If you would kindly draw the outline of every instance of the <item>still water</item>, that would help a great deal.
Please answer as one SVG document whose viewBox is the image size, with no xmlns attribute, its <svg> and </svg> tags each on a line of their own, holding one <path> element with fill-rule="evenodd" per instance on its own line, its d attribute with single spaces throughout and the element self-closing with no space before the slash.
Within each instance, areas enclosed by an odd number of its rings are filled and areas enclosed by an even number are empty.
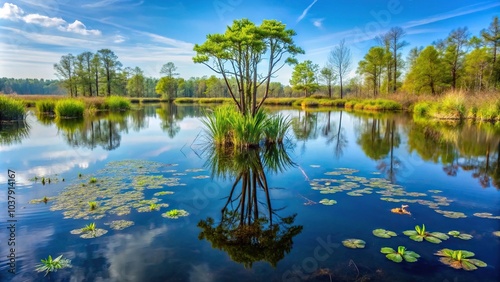
<svg viewBox="0 0 500 282">
<path fill-rule="evenodd" d="M 162 104 L 150 105 L 119 114 L 102 115 L 82 121 L 57 122 L 30 114 L 26 125 L 2 125 L 0 138 L 0 176 L 1 252 L 0 281 L 448 281 L 500 281 L 500 238 L 492 233 L 500 230 L 500 129 L 498 125 L 417 122 L 403 114 L 360 114 L 340 111 L 310 112 L 297 109 L 269 109 L 289 117 L 292 125 L 284 145 L 236 154 L 221 151 L 207 146 L 200 117 L 210 108 Z M 488 266 L 472 271 L 452 268 L 442 263 L 434 253 L 444 248 L 470 251 Z M 14 235 L 8 230 L 7 169 L 15 171 L 15 274 L 11 274 L 7 258 L 11 253 L 6 241 Z M 452 236 L 438 244 L 411 240 L 404 232 L 423 224 L 431 232 L 447 233 L 453 230 L 473 236 L 468 240 Z M 49 255 L 71 259 L 72 267 L 47 274 L 35 272 L 36 265 Z M 397 250 L 400 245 L 421 255 L 417 262 L 394 263 L 379 251 L 384 246 Z M 364 248 L 352 249 L 341 244 L 345 239 L 359 239 L 365 242 Z M 81 228 L 94 222 L 99 233 L 84 239 Z M 379 228 L 395 232 L 397 236 L 386 238 L 375 237 L 372 231 Z M 410 215 L 392 213 L 391 209 L 406 205 Z"/>
</svg>

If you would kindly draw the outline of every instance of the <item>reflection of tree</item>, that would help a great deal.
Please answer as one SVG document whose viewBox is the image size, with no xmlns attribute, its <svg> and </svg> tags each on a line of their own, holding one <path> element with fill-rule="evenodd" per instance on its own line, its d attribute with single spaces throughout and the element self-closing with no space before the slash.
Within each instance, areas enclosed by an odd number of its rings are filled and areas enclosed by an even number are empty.
<svg viewBox="0 0 500 282">
<path fill-rule="evenodd" d="M 425 160 L 430 160 L 436 163 L 441 162 L 443 165 L 443 171 L 450 176 L 456 176 L 460 169 L 472 172 L 472 176 L 477 179 L 482 187 L 490 187 L 492 184 L 499 189 L 500 171 L 499 167 L 500 149 L 500 137 L 497 131 L 485 129 L 473 124 L 451 124 L 432 122 L 423 123 L 419 122 L 410 126 L 408 137 L 408 143 L 410 152 L 415 151 Z"/>
<path fill-rule="evenodd" d="M 334 122 L 332 126 L 331 117 L 331 113 L 332 112 L 328 111 L 327 120 L 326 124 L 322 128 L 322 134 L 327 140 L 327 144 L 334 143 L 334 157 L 339 158 L 343 155 L 343 151 L 348 143 L 345 133 L 342 127 L 342 121 L 343 111 L 340 111 L 339 114 L 338 127 L 334 129 Z"/>
<path fill-rule="evenodd" d="M 161 129 L 168 134 L 169 137 L 172 138 L 180 131 L 180 127 L 178 123 L 179 123 L 180 119 L 178 115 L 177 106 L 173 103 L 162 103 L 160 108 L 156 109 L 157 114 L 161 120 Z"/>
<path fill-rule="evenodd" d="M 317 113 L 313 113 L 306 111 L 299 111 L 299 116 L 292 118 L 291 122 L 293 131 L 297 139 L 303 141 L 311 139 L 316 139 L 318 136 L 317 127 L 316 129 L 317 119 Z"/>
<path fill-rule="evenodd" d="M 128 132 L 128 113 L 112 113 L 101 116 L 95 117 L 88 117 L 84 119 L 66 119 L 56 120 L 56 125 L 63 135 L 67 143 L 74 147 L 81 147 L 93 149 L 99 146 L 106 150 L 114 150 L 120 146 L 121 138 L 121 132 Z M 143 126 L 147 126 L 144 123 Z"/>
<path fill-rule="evenodd" d="M 212 247 L 226 251 L 233 261 L 241 263 L 250 268 L 254 262 L 266 261 L 274 266 L 291 250 L 293 243 L 293 237 L 302 232 L 302 226 L 293 225 L 296 215 L 285 217 L 280 217 L 272 206 L 267 179 L 265 171 L 279 172 L 283 171 L 293 163 L 282 146 L 272 146 L 265 149 L 254 149 L 237 152 L 232 150 L 228 151 L 218 148 L 212 148 L 207 162 L 214 176 L 229 177 L 234 177 L 235 179 L 222 211 L 221 221 L 217 225 L 212 217 L 201 221 L 197 224 L 202 230 L 199 235 L 199 239 L 205 239 L 211 242 Z"/>
<path fill-rule="evenodd" d="M 29 137 L 29 133 L 30 127 L 27 121 L 15 121 L 13 122 L 0 122 L 0 145 L 10 145 L 16 143 L 21 143 L 23 139 Z"/>
</svg>

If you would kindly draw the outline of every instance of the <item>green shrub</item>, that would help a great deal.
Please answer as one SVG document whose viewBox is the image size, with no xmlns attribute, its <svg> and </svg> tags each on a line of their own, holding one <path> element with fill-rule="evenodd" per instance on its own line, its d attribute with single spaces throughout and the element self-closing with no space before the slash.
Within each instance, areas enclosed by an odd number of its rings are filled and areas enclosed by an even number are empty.
<svg viewBox="0 0 500 282">
<path fill-rule="evenodd" d="M 39 113 L 48 114 L 55 114 L 55 109 L 56 101 L 52 100 L 38 100 L 35 105 L 36 105 L 36 108 Z"/>
<path fill-rule="evenodd" d="M 193 98 L 184 97 L 182 98 L 177 98 L 173 101 L 177 104 L 189 104 L 196 103 L 196 100 Z"/>
<path fill-rule="evenodd" d="M 55 108 L 56 119 L 57 118 L 82 118 L 85 110 L 85 105 L 82 101 L 73 99 L 63 99 L 65 100 L 60 100 L 56 103 Z"/>
<path fill-rule="evenodd" d="M 413 116 L 416 117 L 425 117 L 429 115 L 429 112 L 432 106 L 433 105 L 429 102 L 419 102 L 415 104 L 413 108 Z"/>
<path fill-rule="evenodd" d="M 317 99 L 323 99 L 328 98 L 328 96 L 321 94 L 314 94 L 312 95 L 308 98 Z"/>
<path fill-rule="evenodd" d="M 9 97 L 1 96 L 0 97 L 0 121 L 25 120 L 25 108 L 23 102 L 15 100 Z"/>
<path fill-rule="evenodd" d="M 105 103 L 107 109 L 111 111 L 121 111 L 130 109 L 131 105 L 130 101 L 126 98 L 118 96 L 111 96 L 106 98 Z"/>
</svg>

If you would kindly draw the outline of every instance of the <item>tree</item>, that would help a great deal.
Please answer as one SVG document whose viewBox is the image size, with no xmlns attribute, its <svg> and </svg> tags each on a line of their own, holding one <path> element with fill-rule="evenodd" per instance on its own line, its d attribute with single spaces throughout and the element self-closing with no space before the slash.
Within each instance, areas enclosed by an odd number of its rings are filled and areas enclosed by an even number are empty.
<svg viewBox="0 0 500 282">
<path fill-rule="evenodd" d="M 481 30 L 481 34 L 486 44 L 490 45 L 493 53 L 492 56 L 493 67 L 491 70 L 492 74 L 491 75 L 491 79 L 493 83 L 493 87 L 497 86 L 498 81 L 500 81 L 500 64 L 497 58 L 498 49 L 500 46 L 500 26 L 498 16 L 495 16 L 488 29 L 489 30 Z"/>
<path fill-rule="evenodd" d="M 445 50 L 444 61 L 447 65 L 448 71 L 451 77 L 451 85 L 452 89 L 456 89 L 458 79 L 461 71 L 463 67 L 463 61 L 465 53 L 467 52 L 463 49 L 467 46 L 470 35 L 466 27 L 462 28 L 459 28 L 451 32 L 448 37 L 445 44 L 446 48 Z"/>
<path fill-rule="evenodd" d="M 132 76 L 129 80 L 128 78 L 127 86 L 126 88 L 128 93 L 130 96 L 139 97 L 144 96 L 145 88 L 145 79 L 143 73 L 143 72 L 139 67 L 135 67 L 132 71 Z"/>
<path fill-rule="evenodd" d="M 200 45 L 196 44 L 194 50 L 197 54 L 192 60 L 196 63 L 202 63 L 218 74 L 222 75 L 231 96 L 242 114 L 255 114 L 268 96 L 271 78 L 287 63 L 294 62 L 294 55 L 305 52 L 294 44 L 292 37 L 296 34 L 292 29 L 286 29 L 285 25 L 275 20 L 264 20 L 259 27 L 247 19 L 233 21 L 232 26 L 228 26 L 224 34 L 209 34 L 206 41 Z M 257 106 L 257 90 L 260 85 L 265 85 L 266 92 Z M 268 68 L 263 73 L 259 72 L 259 66 L 265 66 L 261 63 L 265 59 Z M 229 83 L 232 77 L 236 82 L 235 87 Z"/>
<path fill-rule="evenodd" d="M 101 61 L 101 63 L 105 77 L 106 77 L 107 89 L 107 96 L 111 96 L 111 89 L 112 81 L 114 78 L 118 69 L 122 66 L 121 62 L 118 61 L 118 57 L 114 54 L 114 52 L 108 49 L 102 49 L 97 52 Z"/>
<path fill-rule="evenodd" d="M 164 98 L 168 99 L 172 99 L 175 97 L 175 93 L 177 89 L 177 82 L 175 78 L 166 76 L 161 78 L 160 79 L 156 86 L 156 93 L 161 94 Z"/>
<path fill-rule="evenodd" d="M 318 64 L 313 64 L 311 60 L 306 60 L 306 61 L 296 64 L 293 71 L 292 76 L 290 83 L 293 86 L 294 90 L 304 91 L 305 97 L 312 92 L 313 92 L 319 88 L 319 86 L 316 80 L 316 74 L 319 68 Z"/>
<path fill-rule="evenodd" d="M 91 63 L 91 70 L 92 76 L 94 80 L 95 86 L 95 90 L 96 96 L 99 96 L 99 81 L 101 65 L 101 61 L 100 57 L 98 53 L 95 53 L 93 57 Z"/>
<path fill-rule="evenodd" d="M 439 87 L 445 85 L 445 67 L 439 53 L 434 46 L 431 45 L 425 48 L 420 54 L 417 58 L 414 64 L 410 70 L 408 76 L 413 79 L 411 88 L 415 89 L 417 93 L 418 92 L 430 90 L 432 94 L 436 94 Z"/>
<path fill-rule="evenodd" d="M 351 67 L 351 53 L 349 48 L 345 44 L 345 40 L 341 40 L 338 46 L 335 47 L 330 53 L 328 60 L 329 64 L 333 67 L 334 71 L 339 78 L 340 86 L 340 98 L 343 99 L 343 81 L 349 72 Z"/>
<path fill-rule="evenodd" d="M 386 58 L 386 53 L 383 47 L 372 47 L 365 56 L 363 60 L 359 62 L 358 71 L 360 74 L 364 75 L 366 79 L 372 83 L 374 96 L 375 96 L 379 93 L 379 89 L 381 85 L 381 78 L 382 70 L 385 64 Z"/>
<path fill-rule="evenodd" d="M 58 77 L 62 80 L 63 87 L 69 90 L 71 98 L 73 95 L 77 96 L 76 84 L 75 77 L 75 57 L 70 53 L 62 56 L 59 63 L 54 64 L 54 68 Z"/>
<path fill-rule="evenodd" d="M 389 44 L 389 48 L 392 55 L 391 60 L 393 68 L 391 72 L 393 76 L 392 80 L 393 88 L 393 92 L 396 92 L 397 88 L 397 79 L 401 72 L 398 73 L 398 68 L 401 63 L 399 59 L 399 54 L 400 56 L 399 50 L 408 45 L 409 43 L 405 41 L 402 41 L 402 37 L 406 36 L 406 32 L 400 27 L 393 27 L 384 36 L 387 40 Z"/>
<path fill-rule="evenodd" d="M 337 77 L 333 71 L 331 66 L 327 65 L 328 66 L 323 67 L 320 72 L 320 76 L 325 83 L 326 83 L 328 90 L 328 94 L 331 99 L 332 95 L 332 85 L 333 81 L 335 81 Z"/>
<path fill-rule="evenodd" d="M 484 48 L 479 48 L 472 51 L 466 55 L 464 65 L 467 83 L 470 87 L 472 89 L 476 91 L 480 91 L 484 89 L 487 81 L 485 78 L 488 72 L 487 70 L 491 67 L 491 55 L 489 54 L 487 49 L 483 47 Z"/>
<path fill-rule="evenodd" d="M 180 74 L 174 72 L 178 69 L 177 68 L 173 62 L 169 62 L 165 64 L 161 67 L 160 74 L 161 74 L 165 75 L 163 76 L 172 77 Z"/>
<path fill-rule="evenodd" d="M 86 51 L 77 56 L 80 63 L 81 61 L 81 71 L 82 81 L 85 87 L 83 88 L 88 87 L 89 95 L 90 96 L 92 96 L 93 91 L 92 66 L 92 60 L 94 56 L 95 55 L 91 52 Z"/>
</svg>

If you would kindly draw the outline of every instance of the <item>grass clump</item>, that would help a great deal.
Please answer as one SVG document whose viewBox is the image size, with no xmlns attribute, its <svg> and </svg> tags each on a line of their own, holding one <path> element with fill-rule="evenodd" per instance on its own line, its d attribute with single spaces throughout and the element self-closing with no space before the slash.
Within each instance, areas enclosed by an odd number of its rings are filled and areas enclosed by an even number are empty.
<svg viewBox="0 0 500 282">
<path fill-rule="evenodd" d="M 111 96 L 106 98 L 105 103 L 106 108 L 111 111 L 122 111 L 129 110 L 131 107 L 131 102 L 127 99 L 123 97 L 117 96 Z"/>
<path fill-rule="evenodd" d="M 85 105 L 82 101 L 73 99 L 65 99 L 63 100 L 59 100 L 55 105 L 55 110 L 56 118 L 82 118 L 84 114 L 85 109 Z"/>
<path fill-rule="evenodd" d="M 36 108 L 39 114 L 46 114 L 53 115 L 55 114 L 55 110 L 56 102 L 57 101 L 53 100 L 45 99 L 47 100 L 42 100 L 36 101 Z"/>
<path fill-rule="evenodd" d="M 0 121 L 4 121 L 23 120 L 25 119 L 25 109 L 24 105 L 22 101 L 15 100 L 9 97 L 4 96 L 0 96 Z"/>
<path fill-rule="evenodd" d="M 45 272 L 45 277 L 48 273 L 57 271 L 60 269 L 67 268 L 71 268 L 71 261 L 68 259 L 63 258 L 63 254 L 54 259 L 49 255 L 47 259 L 43 259 L 41 260 L 41 264 L 36 265 L 36 271 L 39 272 Z"/>
</svg>

